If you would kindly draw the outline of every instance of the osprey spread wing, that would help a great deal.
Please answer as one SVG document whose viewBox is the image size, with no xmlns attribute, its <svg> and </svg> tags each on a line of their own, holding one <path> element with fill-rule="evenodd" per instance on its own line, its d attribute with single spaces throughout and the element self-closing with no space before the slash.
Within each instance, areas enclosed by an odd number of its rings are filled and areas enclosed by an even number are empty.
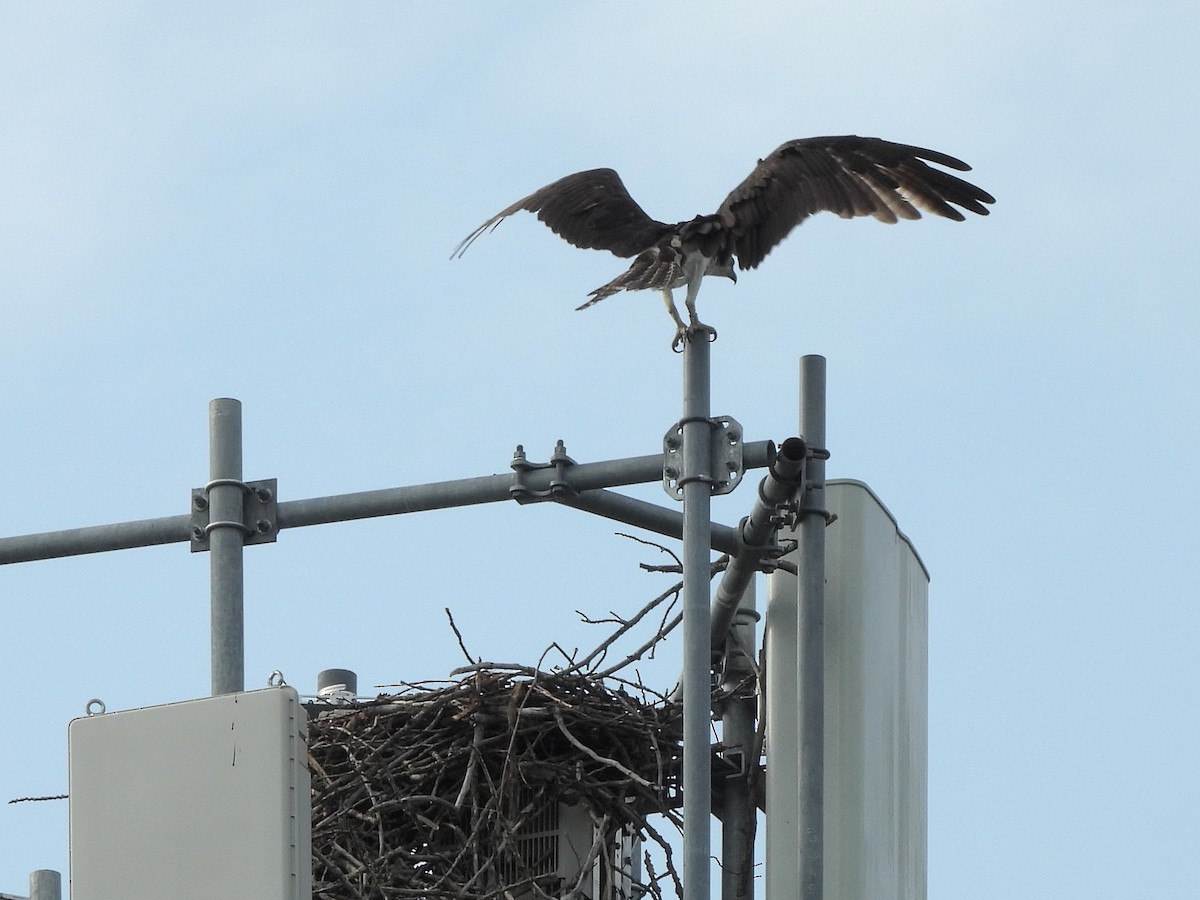
<svg viewBox="0 0 1200 900">
<path fill-rule="evenodd" d="M 965 172 L 971 168 L 959 159 L 935 151 L 870 137 L 836 136 L 790 140 L 768 155 L 725 199 L 716 212 L 671 225 L 650 218 L 633 199 L 613 169 L 597 169 L 571 174 L 528 195 L 484 222 L 461 242 L 452 255 L 458 258 L 480 236 L 517 211 L 529 210 L 561 237 L 576 247 L 606 250 L 635 260 L 626 272 L 592 292 L 581 310 L 621 290 L 659 289 L 677 327 L 676 347 L 689 333 L 673 301 L 672 288 L 687 286 L 685 302 L 692 328 L 702 328 L 694 304 L 703 276 L 720 275 L 736 281 L 734 258 L 741 269 L 753 269 L 794 228 L 815 212 L 830 211 L 844 218 L 871 216 L 885 223 L 920 218 L 923 211 L 961 222 L 965 217 L 957 207 L 984 216 L 995 199 L 980 188 L 929 163 Z"/>
</svg>

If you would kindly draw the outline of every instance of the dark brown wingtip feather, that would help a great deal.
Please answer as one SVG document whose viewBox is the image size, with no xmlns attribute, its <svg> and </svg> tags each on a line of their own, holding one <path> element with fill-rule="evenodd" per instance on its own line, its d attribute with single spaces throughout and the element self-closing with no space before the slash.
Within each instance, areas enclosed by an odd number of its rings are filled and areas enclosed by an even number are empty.
<svg viewBox="0 0 1200 900">
<path fill-rule="evenodd" d="M 496 228 L 504 218 L 518 210 L 520 206 L 511 208 L 487 220 L 469 234 L 455 247 L 450 256 L 451 260 L 462 257 L 472 244 L 483 234 Z"/>
<path fill-rule="evenodd" d="M 523 209 L 530 209 L 529 203 L 536 198 L 539 192 L 535 193 L 521 199 L 488 219 L 469 234 L 457 245 L 451 255 L 451 259 L 460 258 L 478 238 L 484 234 L 495 230 L 504 219 Z"/>
<path fill-rule="evenodd" d="M 899 151 L 905 152 L 921 159 L 960 171 L 970 171 L 973 167 L 958 158 L 936 151 L 912 145 L 894 144 L 893 146 Z M 881 139 L 863 139 L 867 140 L 883 140 Z"/>
<path fill-rule="evenodd" d="M 760 162 L 753 172 L 729 194 L 718 211 L 733 233 L 739 268 L 754 269 L 789 232 L 812 214 L 826 210 L 846 218 L 870 215 L 886 223 L 921 218 L 921 211 L 958 221 L 966 219 L 961 210 L 987 216 L 986 204 L 995 203 L 994 197 L 980 188 L 939 168 L 933 168 L 930 163 L 958 171 L 970 171 L 970 166 L 958 158 L 925 148 L 855 135 L 803 138 L 784 143 Z"/>
<path fill-rule="evenodd" d="M 952 203 L 978 215 L 988 215 L 990 211 L 983 204 L 995 204 L 995 198 L 989 193 L 962 178 L 934 169 L 926 164 L 930 162 L 959 171 L 971 171 L 972 167 L 961 159 L 926 148 L 898 144 L 893 146 L 899 151 L 906 152 L 917 159 L 900 164 L 905 171 L 923 180 L 930 192 L 940 194 L 942 200 Z M 959 221 L 966 220 L 959 211 L 950 208 L 950 213 L 942 212 L 937 213 Z"/>
</svg>

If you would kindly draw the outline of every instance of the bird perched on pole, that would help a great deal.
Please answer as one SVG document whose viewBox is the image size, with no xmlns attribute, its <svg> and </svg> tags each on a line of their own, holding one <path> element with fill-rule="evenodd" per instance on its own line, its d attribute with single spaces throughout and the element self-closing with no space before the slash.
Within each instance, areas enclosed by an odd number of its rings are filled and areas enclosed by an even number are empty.
<svg viewBox="0 0 1200 900">
<path fill-rule="evenodd" d="M 592 292 L 580 311 L 622 290 L 659 290 L 677 328 L 672 347 L 679 350 L 691 334 L 716 334 L 699 320 L 695 303 L 704 276 L 722 276 L 737 282 L 734 259 L 741 270 L 753 269 L 799 224 L 815 212 L 830 211 L 844 218 L 871 216 L 885 223 L 921 218 L 921 211 L 961 222 L 965 217 L 956 207 L 984 216 L 995 199 L 984 190 L 928 163 L 967 172 L 971 166 L 948 154 L 876 138 L 847 135 L 789 140 L 759 162 L 747 178 L 726 197 L 715 213 L 670 225 L 651 218 L 632 198 L 616 171 L 605 167 L 571 174 L 535 191 L 485 221 L 457 246 L 451 258 L 460 257 L 483 233 L 495 229 L 505 218 L 521 210 L 532 212 L 562 238 L 576 247 L 606 250 L 633 261 L 627 271 Z M 685 324 L 674 302 L 673 289 L 685 286 L 689 324 Z"/>
</svg>

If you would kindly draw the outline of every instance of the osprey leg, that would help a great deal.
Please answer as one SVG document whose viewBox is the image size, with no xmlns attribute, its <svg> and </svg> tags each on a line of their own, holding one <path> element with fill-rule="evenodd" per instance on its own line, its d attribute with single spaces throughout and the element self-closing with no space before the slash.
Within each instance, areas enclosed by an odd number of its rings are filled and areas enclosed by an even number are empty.
<svg viewBox="0 0 1200 900">
<path fill-rule="evenodd" d="M 677 326 L 677 335 L 685 333 L 687 329 L 674 302 L 672 292 L 670 288 L 663 288 L 662 294 L 666 308 Z"/>
<path fill-rule="evenodd" d="M 689 339 L 694 335 L 704 335 L 706 340 L 711 341 L 715 340 L 717 334 L 716 330 L 700 321 L 698 315 L 695 304 L 700 284 L 700 277 L 688 283 L 688 289 L 685 301 L 685 305 L 689 314 L 690 324 L 687 329 L 682 329 L 682 322 L 673 345 L 673 349 L 683 341 Z"/>
<path fill-rule="evenodd" d="M 695 304 L 701 281 L 701 276 L 689 281 L 685 301 L 685 305 L 689 314 L 690 325 L 694 328 L 704 324 L 699 320 Z"/>
</svg>

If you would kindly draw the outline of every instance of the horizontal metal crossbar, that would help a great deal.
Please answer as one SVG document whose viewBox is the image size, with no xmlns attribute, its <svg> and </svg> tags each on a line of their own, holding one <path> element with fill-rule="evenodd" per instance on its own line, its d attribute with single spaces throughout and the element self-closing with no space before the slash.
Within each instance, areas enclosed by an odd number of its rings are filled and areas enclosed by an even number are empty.
<svg viewBox="0 0 1200 900">
<path fill-rule="evenodd" d="M 282 502 L 278 503 L 277 530 L 320 524 L 511 500 L 512 474 L 495 475 Z M 173 516 L 0 538 L 0 565 L 188 541 L 193 537 L 191 514 Z M 572 491 L 581 495 L 604 488 L 662 481 L 662 454 L 651 455 L 570 465 L 561 472 L 549 468 L 533 469 L 523 474 L 525 486 L 534 491 L 548 491 L 552 480 L 564 481 Z M 748 443 L 744 446 L 745 468 L 763 468 L 772 462 L 775 450 L 771 440 Z"/>
</svg>

